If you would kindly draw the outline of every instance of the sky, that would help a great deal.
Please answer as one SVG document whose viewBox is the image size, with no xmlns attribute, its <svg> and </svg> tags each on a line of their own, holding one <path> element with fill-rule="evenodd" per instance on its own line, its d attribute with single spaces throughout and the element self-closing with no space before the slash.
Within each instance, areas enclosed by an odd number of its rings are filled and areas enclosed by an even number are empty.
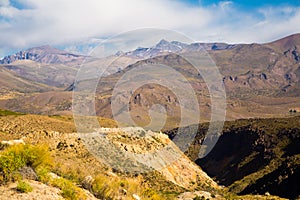
<svg viewBox="0 0 300 200">
<path fill-rule="evenodd" d="M 178 31 L 197 41 L 204 42 L 249 43 L 265 43 L 296 33 L 300 33 L 300 0 L 176 0 L 47 0 L 0 0 L 0 57 L 27 48 L 44 45 L 50 45 L 75 52 L 86 53 L 90 50 L 91 46 L 85 44 L 91 44 L 119 33 L 141 28 L 157 28 Z"/>
</svg>

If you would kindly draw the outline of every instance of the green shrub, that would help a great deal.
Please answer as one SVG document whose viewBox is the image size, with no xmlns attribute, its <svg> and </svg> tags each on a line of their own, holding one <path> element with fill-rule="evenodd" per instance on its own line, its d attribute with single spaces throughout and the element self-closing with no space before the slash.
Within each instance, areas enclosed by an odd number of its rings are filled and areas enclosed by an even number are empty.
<svg viewBox="0 0 300 200">
<path fill-rule="evenodd" d="M 23 193 L 27 193 L 32 191 L 33 189 L 30 184 L 24 181 L 19 181 L 16 189 L 18 189 L 16 190 Z"/>
<path fill-rule="evenodd" d="M 51 178 L 49 174 L 49 172 L 50 172 L 48 168 L 41 166 L 42 167 L 37 167 L 36 170 L 35 170 L 39 181 L 40 181 L 46 184 L 50 183 Z"/>
<path fill-rule="evenodd" d="M 58 178 L 51 181 L 51 185 L 52 185 L 61 189 L 61 194 L 65 199 L 72 200 L 82 200 L 86 199 L 86 196 L 81 189 L 76 186 L 70 181 L 66 179 L 62 178 Z"/>
<path fill-rule="evenodd" d="M 30 145 L 25 145 L 19 144 L 21 145 L 16 145 L 9 147 L 2 152 L 1 151 L 0 158 L 0 173 L 2 177 L 2 182 L 13 181 L 13 178 L 16 174 L 19 169 L 26 166 L 31 167 L 34 169 L 41 166 L 51 166 L 52 164 L 52 159 L 48 150 L 48 147 L 43 145 L 36 145 L 38 146 Z"/>
</svg>

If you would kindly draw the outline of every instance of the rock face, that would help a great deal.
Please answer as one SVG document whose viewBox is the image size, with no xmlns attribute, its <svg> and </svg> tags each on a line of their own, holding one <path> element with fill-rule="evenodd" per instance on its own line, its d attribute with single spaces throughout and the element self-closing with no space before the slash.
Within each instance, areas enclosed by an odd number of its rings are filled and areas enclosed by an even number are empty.
<svg viewBox="0 0 300 200">
<path fill-rule="evenodd" d="M 34 170 L 30 167 L 24 167 L 19 170 L 19 171 L 23 179 L 35 180 L 39 179 L 38 178 Z"/>
<path fill-rule="evenodd" d="M 199 188 L 210 190 L 209 188 L 214 188 L 216 189 L 220 187 L 200 168 L 191 161 L 186 156 L 182 156 L 182 157 L 174 162 L 170 165 L 165 168 L 161 169 L 160 171 L 166 178 L 167 179 L 180 186 L 187 189 L 194 189 L 198 187 Z"/>
</svg>

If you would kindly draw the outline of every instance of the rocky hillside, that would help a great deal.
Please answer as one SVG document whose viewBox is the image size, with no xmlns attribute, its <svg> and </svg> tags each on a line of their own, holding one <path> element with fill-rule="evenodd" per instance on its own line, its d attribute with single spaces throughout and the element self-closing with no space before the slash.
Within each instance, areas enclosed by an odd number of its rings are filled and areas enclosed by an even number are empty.
<svg viewBox="0 0 300 200">
<path fill-rule="evenodd" d="M 299 47 L 300 34 L 296 34 L 268 44 L 259 44 L 239 45 L 228 51 L 224 52 L 220 51 L 212 53 L 212 55 L 224 76 L 224 81 L 228 91 L 234 92 L 231 95 L 238 97 L 249 96 L 254 94 L 272 96 L 295 96 L 299 95 L 295 89 L 299 87 Z"/>
<path fill-rule="evenodd" d="M 18 96 L 17 93 L 22 94 L 27 93 L 38 92 L 42 92 L 54 90 L 55 88 L 45 84 L 39 83 L 20 77 L 14 73 L 11 73 L 11 71 L 1 66 L 0 67 L 0 91 L 1 97 L 2 99 L 6 97 L 6 96 L 13 95 L 10 97 Z"/>
<path fill-rule="evenodd" d="M 74 182 L 78 188 L 73 190 L 85 193 L 88 191 L 96 197 L 102 200 L 101 195 L 112 195 L 114 200 L 118 196 L 124 199 L 132 199 L 134 194 L 149 200 L 155 194 L 157 199 L 174 199 L 177 194 L 185 191 L 204 190 L 208 192 L 216 194 L 221 193 L 221 188 L 210 178 L 200 168 L 181 153 L 181 159 L 160 170 L 140 174 L 123 172 L 105 165 L 105 164 L 91 154 L 86 147 L 82 137 L 75 133 L 75 128 L 71 117 L 58 116 L 52 117 L 30 115 L 26 115 L 5 111 L 1 111 L 0 122 L 0 139 L 2 144 L 0 145 L 0 154 L 5 152 L 8 147 L 2 145 L 11 142 L 22 141 L 27 144 L 34 146 L 28 148 L 39 148 L 39 145 L 47 145 L 55 162 L 50 168 L 50 172 L 55 174 L 50 177 L 60 176 L 68 181 Z M 161 146 L 171 142 L 168 137 L 158 133 L 154 133 L 148 137 L 139 141 L 132 136 L 126 134 L 123 136 L 114 134 L 116 129 L 111 129 L 109 136 L 125 153 L 124 146 L 126 146 L 127 151 L 134 151 L 137 153 L 145 147 L 146 153 L 151 149 L 160 148 Z M 28 194 L 18 195 L 14 190 L 16 183 L 4 183 L 0 181 L 0 185 L 5 184 L 0 190 L 3 192 L 1 198 L 8 198 L 7 195 L 11 195 L 17 198 L 37 196 L 41 197 L 44 195 L 34 192 L 38 188 L 56 191 L 52 197 L 45 193 L 45 198 L 53 199 L 63 194 L 64 188 L 55 181 L 51 179 L 46 181 L 42 178 L 34 179 L 28 183 L 34 188 L 32 195 Z M 116 123 L 110 119 L 99 119 L 100 124 L 110 127 L 114 127 Z M 94 183 L 99 185 L 97 191 L 94 185 L 92 190 L 86 180 L 90 175 Z M 41 176 L 39 169 L 28 164 L 28 167 L 33 168 L 36 174 L 34 177 Z M 0 156 L 0 178 L 3 171 L 2 161 Z M 107 187 L 100 196 L 96 191 L 101 192 L 99 187 Z M 116 138 L 125 138 L 125 141 Z M 144 147 L 139 144 L 147 144 Z"/>
<path fill-rule="evenodd" d="M 113 199 L 136 200 L 140 199 L 171 200 L 175 199 L 184 200 L 207 198 L 212 199 L 280 199 L 279 197 L 268 195 L 251 195 L 239 196 L 232 192 L 228 192 L 228 188 L 219 186 L 198 166 L 181 153 L 180 159 L 157 171 L 152 171 L 145 173 L 125 173 L 110 167 L 94 156 L 94 152 L 87 150 L 96 145 L 86 146 L 83 140 L 87 139 L 73 132 L 76 130 L 71 116 L 56 116 L 50 117 L 46 116 L 28 115 L 0 110 L 0 117 L 0 199 L 22 199 L 26 198 L 49 199 L 91 199 Z M 102 126 L 111 127 L 100 130 L 95 134 L 107 134 L 107 139 L 113 142 L 123 152 L 132 154 L 141 155 L 145 152 L 154 152 L 166 145 L 176 150 L 169 138 L 161 133 L 157 133 L 150 131 L 145 131 L 145 136 L 138 138 L 141 128 L 114 128 L 117 124 L 112 120 L 99 118 L 99 122 Z M 9 156 L 17 156 L 9 160 L 8 165 L 3 165 L 3 160 Z M 23 159 L 18 164 L 14 163 L 19 157 Z M 11 163 L 14 168 L 7 168 Z M 11 176 L 17 173 L 21 176 Z M 13 142 L 13 146 L 6 145 Z M 137 131 L 128 132 L 128 129 Z M 164 163 L 163 159 L 158 163 Z"/>
<path fill-rule="evenodd" d="M 83 134 L 82 137 L 89 150 L 103 162 L 109 164 L 117 170 L 127 172 L 136 173 L 152 171 L 154 169 L 161 173 L 167 180 L 172 182 L 177 185 L 187 189 L 205 189 L 209 190 L 218 189 L 218 185 L 197 166 L 187 158 L 173 142 L 165 134 L 153 132 L 149 130 L 147 131 L 139 127 L 128 127 L 124 128 L 103 128 L 94 133 Z"/>
<path fill-rule="evenodd" d="M 288 110 L 292 108 L 299 110 L 299 104 L 297 100 L 300 83 L 298 52 L 297 48 L 300 35 L 298 34 L 267 44 L 245 44 L 229 46 L 208 51 L 223 75 L 223 82 L 226 90 L 228 106 L 227 109 L 228 119 L 256 117 L 281 116 L 288 114 Z M 137 69 L 149 63 L 153 64 L 170 66 L 184 76 L 195 91 L 198 97 L 201 113 L 204 120 L 210 119 L 210 96 L 206 84 L 199 73 L 184 59 L 178 55 L 174 54 L 167 55 L 162 55 L 143 60 L 129 66 L 118 73 L 101 79 L 97 92 L 97 96 L 96 100 L 98 109 L 97 113 L 108 117 L 112 117 L 110 107 L 112 92 L 118 80 L 128 72 L 132 70 Z M 178 119 L 180 107 L 178 99 L 170 89 L 156 84 L 144 85 L 133 92 L 130 102 L 130 108 L 132 115 L 136 122 L 143 124 L 149 123 L 148 114 L 148 109 L 154 104 L 160 104 L 164 106 L 169 118 L 173 120 L 169 123 L 178 124 Z M 140 81 L 149 78 L 146 74 L 152 72 L 146 72 L 133 76 L 125 84 L 130 88 L 135 88 L 134 82 L 130 80 Z M 201 51 L 201 46 L 199 43 L 199 49 L 193 47 L 197 44 L 185 45 L 181 44 L 182 49 L 178 48 L 178 52 Z M 168 46 L 168 48 L 174 48 L 175 43 L 165 41 L 161 41 L 160 46 Z M 162 74 L 160 78 L 167 80 L 171 78 Z M 127 101 L 120 96 L 120 101 Z M 154 50 L 150 48 L 147 52 Z"/>
</svg>

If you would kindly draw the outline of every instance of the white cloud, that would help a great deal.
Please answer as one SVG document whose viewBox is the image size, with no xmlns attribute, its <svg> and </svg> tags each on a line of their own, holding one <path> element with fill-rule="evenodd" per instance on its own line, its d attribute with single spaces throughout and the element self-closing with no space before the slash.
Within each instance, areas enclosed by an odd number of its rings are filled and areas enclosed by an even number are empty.
<svg viewBox="0 0 300 200">
<path fill-rule="evenodd" d="M 8 0 L 0 0 L 0 4 L 1 8 L 3 6 L 9 6 L 10 5 L 10 1 Z"/>
<path fill-rule="evenodd" d="M 200 4 L 196 6 L 187 5 L 179 1 L 171 0 L 109 0 L 53 0 L 49 1 L 31 0 L 19 0 L 27 8 L 19 10 L 11 6 L 8 0 L 0 0 L 0 47 L 4 52 L 13 49 L 20 49 L 44 44 L 59 45 L 76 43 L 91 38 L 103 38 L 117 33 L 139 28 L 151 27 L 176 30 L 186 34 L 199 41 L 221 41 L 233 43 L 238 42 L 263 42 L 271 40 L 277 37 L 287 35 L 296 32 L 300 32 L 300 12 L 299 8 L 286 7 L 287 8 L 262 8 L 258 11 L 242 11 L 237 9 L 232 1 L 224 1 L 213 6 L 205 7 Z M 256 16 L 258 14 L 262 15 L 262 18 Z"/>
<path fill-rule="evenodd" d="M 233 2 L 231 1 L 222 1 L 219 3 L 219 5 L 223 11 L 224 10 L 230 9 L 233 4 Z"/>
<path fill-rule="evenodd" d="M 19 11 L 19 10 L 13 7 L 9 6 L 2 6 L 4 7 L 0 7 L 0 16 L 9 18 L 13 18 Z"/>
</svg>

